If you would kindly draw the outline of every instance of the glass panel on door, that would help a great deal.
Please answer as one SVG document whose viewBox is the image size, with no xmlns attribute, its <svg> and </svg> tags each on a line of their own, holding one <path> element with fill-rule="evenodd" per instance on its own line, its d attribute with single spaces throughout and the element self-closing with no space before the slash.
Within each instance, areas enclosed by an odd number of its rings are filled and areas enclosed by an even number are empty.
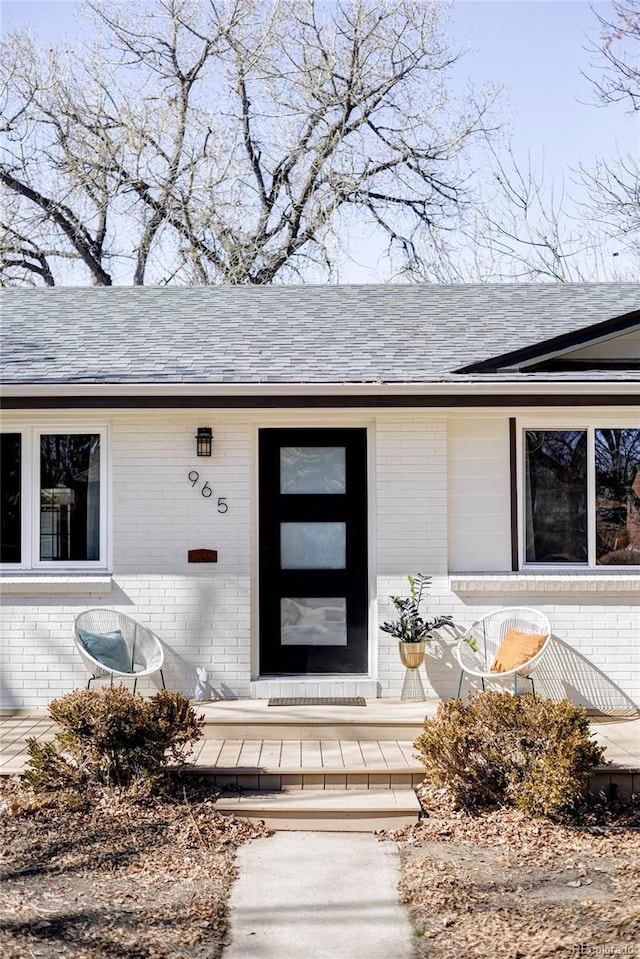
<svg viewBox="0 0 640 959">
<path fill-rule="evenodd" d="M 280 492 L 284 494 L 344 494 L 346 481 L 346 460 L 344 447 L 297 447 L 288 446 L 280 448 Z"/>
<path fill-rule="evenodd" d="M 342 522 L 286 522 L 281 524 L 281 569 L 344 569 L 346 560 L 346 524 Z"/>
<path fill-rule="evenodd" d="M 281 602 L 281 645 L 286 646 L 299 645 L 310 646 L 347 646 L 346 598 L 342 597 L 327 598 L 323 597 L 282 597 Z"/>
</svg>

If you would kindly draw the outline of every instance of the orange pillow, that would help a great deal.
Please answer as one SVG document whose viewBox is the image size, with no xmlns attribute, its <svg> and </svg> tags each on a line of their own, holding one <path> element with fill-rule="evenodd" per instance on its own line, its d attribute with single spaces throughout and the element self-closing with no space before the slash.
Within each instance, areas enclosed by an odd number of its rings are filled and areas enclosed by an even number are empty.
<svg viewBox="0 0 640 959">
<path fill-rule="evenodd" d="M 543 634 L 532 634 L 524 633 L 512 628 L 506 633 L 498 650 L 491 668 L 490 672 L 506 672 L 514 669 L 531 659 L 543 646 L 547 637 Z"/>
</svg>

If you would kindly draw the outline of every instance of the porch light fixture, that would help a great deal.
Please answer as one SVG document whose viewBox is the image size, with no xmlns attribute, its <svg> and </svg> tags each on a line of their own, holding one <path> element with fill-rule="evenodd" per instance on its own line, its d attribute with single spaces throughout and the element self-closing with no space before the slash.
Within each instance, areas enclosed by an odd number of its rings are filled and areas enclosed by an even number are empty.
<svg viewBox="0 0 640 959">
<path fill-rule="evenodd" d="M 208 457 L 212 455 L 212 450 L 213 432 L 211 427 L 198 427 L 196 438 L 196 450 L 198 456 L 206 456 Z"/>
</svg>

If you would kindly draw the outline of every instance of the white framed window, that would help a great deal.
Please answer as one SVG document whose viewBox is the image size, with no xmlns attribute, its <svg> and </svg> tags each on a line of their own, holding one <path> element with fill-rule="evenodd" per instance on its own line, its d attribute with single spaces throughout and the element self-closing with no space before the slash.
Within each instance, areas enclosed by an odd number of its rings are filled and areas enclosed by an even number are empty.
<svg viewBox="0 0 640 959">
<path fill-rule="evenodd" d="M 3 569 L 55 571 L 106 569 L 108 553 L 108 518 L 107 514 L 108 470 L 108 436 L 106 427 L 95 428 L 79 426 L 58 428 L 48 427 L 6 428 L 0 435 L 0 490 L 1 512 L 0 561 Z"/>
<path fill-rule="evenodd" d="M 521 425 L 521 439 L 519 451 L 519 568 L 620 567 L 640 569 L 640 427 L 611 425 L 605 419 L 573 426 Z"/>
</svg>

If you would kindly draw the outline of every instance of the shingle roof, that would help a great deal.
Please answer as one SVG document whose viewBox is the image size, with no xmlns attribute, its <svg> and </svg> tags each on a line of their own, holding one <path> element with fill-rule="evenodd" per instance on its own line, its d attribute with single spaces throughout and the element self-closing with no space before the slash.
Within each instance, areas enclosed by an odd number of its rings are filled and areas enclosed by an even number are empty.
<svg viewBox="0 0 640 959">
<path fill-rule="evenodd" d="M 435 382 L 465 380 L 454 370 L 640 309 L 640 283 L 602 283 L 561 285 L 351 286 L 186 287 L 7 289 L 0 292 L 2 338 L 1 374 L 4 384 L 107 383 L 296 383 Z M 586 378 L 617 378 L 621 373 L 586 374 Z M 545 374 L 525 374 L 543 379 Z"/>
</svg>

